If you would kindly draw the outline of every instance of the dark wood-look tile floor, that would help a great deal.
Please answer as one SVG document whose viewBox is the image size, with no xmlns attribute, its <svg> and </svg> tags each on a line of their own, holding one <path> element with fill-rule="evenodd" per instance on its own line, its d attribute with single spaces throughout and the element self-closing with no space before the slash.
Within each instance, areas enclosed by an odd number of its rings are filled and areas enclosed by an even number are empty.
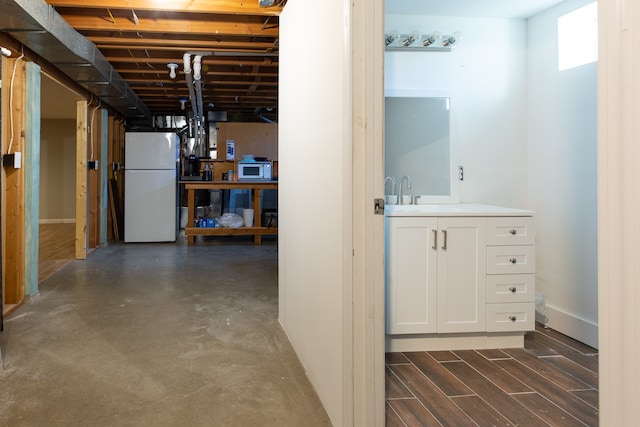
<svg viewBox="0 0 640 427">
<path fill-rule="evenodd" d="M 386 353 L 386 426 L 418 426 L 598 426 L 598 357 L 597 350 L 548 328 L 536 324 L 536 330 L 525 335 L 525 349 L 480 350 Z"/>
</svg>

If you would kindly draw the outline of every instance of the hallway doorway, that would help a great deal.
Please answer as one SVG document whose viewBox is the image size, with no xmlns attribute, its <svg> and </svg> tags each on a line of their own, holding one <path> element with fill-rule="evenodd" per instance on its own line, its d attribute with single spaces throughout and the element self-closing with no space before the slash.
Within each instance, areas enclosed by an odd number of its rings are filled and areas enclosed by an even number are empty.
<svg viewBox="0 0 640 427">
<path fill-rule="evenodd" d="M 75 236 L 75 212 L 76 114 L 76 102 L 82 98 L 53 79 L 43 73 L 41 83 L 40 191 L 39 271 L 37 282 L 41 282 L 75 258 L 74 248 Z"/>
</svg>

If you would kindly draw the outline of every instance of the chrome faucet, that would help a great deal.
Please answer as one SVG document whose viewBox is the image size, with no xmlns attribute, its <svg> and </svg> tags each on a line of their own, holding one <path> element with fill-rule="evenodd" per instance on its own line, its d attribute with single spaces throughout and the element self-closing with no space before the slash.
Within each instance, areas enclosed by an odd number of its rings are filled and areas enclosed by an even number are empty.
<svg viewBox="0 0 640 427">
<path fill-rule="evenodd" d="M 404 204 L 403 199 L 403 194 L 402 192 L 403 184 L 406 180 L 407 184 L 407 189 L 411 189 L 411 180 L 410 176 L 403 176 L 398 186 L 398 204 Z"/>
<path fill-rule="evenodd" d="M 387 176 L 384 180 L 383 187 L 384 185 L 384 193 L 386 196 L 386 187 L 387 181 L 390 181 L 391 183 L 391 195 L 395 195 L 396 180 L 394 176 Z"/>
</svg>

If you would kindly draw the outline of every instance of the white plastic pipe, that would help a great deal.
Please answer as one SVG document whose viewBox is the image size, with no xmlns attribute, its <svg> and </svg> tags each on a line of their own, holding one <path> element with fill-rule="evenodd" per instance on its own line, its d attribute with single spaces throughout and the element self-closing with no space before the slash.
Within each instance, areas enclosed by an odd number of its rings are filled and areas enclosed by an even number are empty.
<svg viewBox="0 0 640 427">
<path fill-rule="evenodd" d="M 193 62 L 194 80 L 198 81 L 199 80 L 201 79 L 201 62 L 202 56 L 197 54 L 194 58 Z"/>
<path fill-rule="evenodd" d="M 190 74 L 191 72 L 191 55 L 187 53 L 183 54 L 184 70 L 185 74 Z"/>
</svg>

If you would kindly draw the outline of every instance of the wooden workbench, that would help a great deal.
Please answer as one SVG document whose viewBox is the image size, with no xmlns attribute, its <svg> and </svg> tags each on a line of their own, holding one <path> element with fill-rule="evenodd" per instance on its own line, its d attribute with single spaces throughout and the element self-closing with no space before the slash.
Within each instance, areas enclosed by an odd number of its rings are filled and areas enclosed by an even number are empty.
<svg viewBox="0 0 640 427">
<path fill-rule="evenodd" d="M 240 235 L 254 235 L 254 244 L 261 244 L 263 235 L 269 234 L 270 235 L 277 234 L 277 227 L 263 227 L 261 224 L 262 219 L 261 204 L 261 190 L 277 190 L 278 185 L 277 181 L 179 181 L 184 187 L 187 194 L 188 214 L 188 219 L 185 231 L 189 245 L 195 244 L 195 236 L 217 236 Z M 195 190 L 251 190 L 252 194 L 252 207 L 254 210 L 254 227 L 227 228 L 206 228 L 194 227 L 195 211 Z"/>
</svg>

